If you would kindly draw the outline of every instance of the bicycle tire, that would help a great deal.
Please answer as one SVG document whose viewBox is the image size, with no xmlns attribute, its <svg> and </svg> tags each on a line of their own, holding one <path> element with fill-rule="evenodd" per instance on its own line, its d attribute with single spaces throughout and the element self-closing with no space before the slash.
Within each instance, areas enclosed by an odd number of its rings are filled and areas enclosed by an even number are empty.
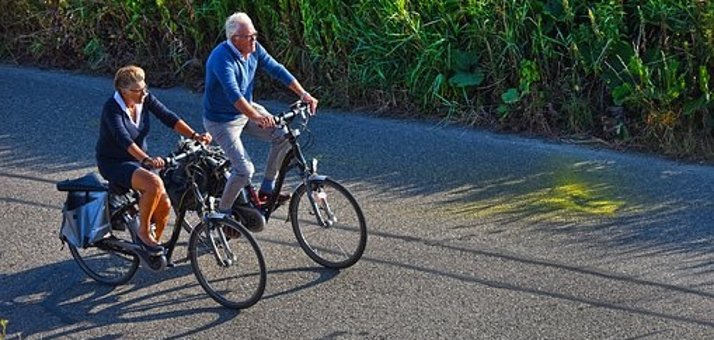
<svg viewBox="0 0 714 340">
<path fill-rule="evenodd" d="M 194 274 L 202 287 L 215 301 L 226 307 L 233 309 L 242 309 L 252 306 L 260 300 L 264 292 L 267 278 L 266 267 L 263 254 L 256 240 L 247 230 L 237 222 L 228 218 L 210 220 L 196 225 L 189 240 L 188 250 Z M 225 237 L 224 229 L 230 228 L 232 237 L 227 238 L 227 247 L 223 247 L 220 237 Z"/>
<path fill-rule="evenodd" d="M 362 211 L 354 196 L 344 186 L 333 180 L 327 178 L 311 181 L 298 187 L 290 203 L 289 214 L 294 233 L 300 246 L 307 255 L 317 263 L 329 268 L 340 269 L 352 266 L 361 258 L 366 247 L 367 239 L 367 229 L 365 219 Z M 327 218 L 334 224 L 328 226 L 320 223 L 312 207 L 307 194 L 308 185 L 310 185 L 314 195 L 325 195 L 318 200 L 320 215 L 327 215 L 329 210 L 333 216 Z"/>
<path fill-rule="evenodd" d="M 115 286 L 127 283 L 135 274 L 138 269 L 140 261 L 136 255 L 130 254 L 118 249 L 98 243 L 98 245 L 84 248 L 80 248 L 68 243 L 71 254 L 81 269 L 89 276 L 96 281 L 103 284 Z M 110 237 L 129 242 L 131 242 L 131 237 L 127 230 L 123 231 L 112 230 Z"/>
</svg>

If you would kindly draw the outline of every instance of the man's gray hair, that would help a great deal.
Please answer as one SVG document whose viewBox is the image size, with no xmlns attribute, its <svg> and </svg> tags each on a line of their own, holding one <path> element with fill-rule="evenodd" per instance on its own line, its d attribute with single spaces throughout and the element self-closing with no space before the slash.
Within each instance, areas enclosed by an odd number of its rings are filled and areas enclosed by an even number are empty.
<svg viewBox="0 0 714 340">
<path fill-rule="evenodd" d="M 250 18 L 246 13 L 242 12 L 236 12 L 227 18 L 225 25 L 226 39 L 230 39 L 242 25 L 247 24 L 252 24 L 252 20 Z"/>
</svg>

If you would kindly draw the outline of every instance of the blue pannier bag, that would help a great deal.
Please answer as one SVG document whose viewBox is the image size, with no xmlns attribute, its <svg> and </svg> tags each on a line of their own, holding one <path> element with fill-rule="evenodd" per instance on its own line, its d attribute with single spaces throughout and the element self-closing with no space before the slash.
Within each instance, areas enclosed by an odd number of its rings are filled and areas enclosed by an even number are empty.
<svg viewBox="0 0 714 340">
<path fill-rule="evenodd" d="M 60 237 L 76 247 L 81 248 L 87 247 L 104 238 L 110 232 L 110 226 L 107 205 L 108 195 L 108 191 L 68 191 L 68 196 L 63 208 L 63 219 L 60 231 Z"/>
</svg>

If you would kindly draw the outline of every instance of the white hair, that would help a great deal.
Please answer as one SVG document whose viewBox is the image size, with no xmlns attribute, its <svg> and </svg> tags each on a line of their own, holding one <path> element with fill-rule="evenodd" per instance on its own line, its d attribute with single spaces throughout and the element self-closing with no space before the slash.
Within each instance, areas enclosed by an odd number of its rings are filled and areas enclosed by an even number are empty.
<svg viewBox="0 0 714 340">
<path fill-rule="evenodd" d="M 232 35 L 234 35 L 241 26 L 248 24 L 252 24 L 252 20 L 250 18 L 246 13 L 242 12 L 236 12 L 227 18 L 225 23 L 225 27 L 226 39 L 230 39 Z"/>
</svg>

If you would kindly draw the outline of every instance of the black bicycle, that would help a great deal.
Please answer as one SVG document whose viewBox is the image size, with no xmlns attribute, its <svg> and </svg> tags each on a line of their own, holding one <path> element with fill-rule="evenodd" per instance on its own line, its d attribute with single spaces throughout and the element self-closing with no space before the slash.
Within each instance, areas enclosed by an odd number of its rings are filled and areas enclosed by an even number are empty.
<svg viewBox="0 0 714 340">
<path fill-rule="evenodd" d="M 166 159 L 167 166 L 159 172 L 165 183 L 177 216 L 170 239 L 162 245 L 163 250 L 156 252 L 144 247 L 137 239 L 139 194 L 133 190 L 121 189 L 104 182 L 94 173 L 75 180 L 64 181 L 57 184 L 58 190 L 69 192 L 64 211 L 66 220 L 68 215 L 73 218 L 83 214 L 78 207 L 106 194 L 106 213 L 109 226 L 98 235 L 76 235 L 81 246 L 68 242 L 72 255 L 83 271 L 98 282 L 110 285 L 119 285 L 128 282 L 135 274 L 140 264 L 151 271 L 157 272 L 173 266 L 172 255 L 183 229 L 189 230 L 188 254 L 194 274 L 201 285 L 212 298 L 224 306 L 235 309 L 247 308 L 258 302 L 263 295 L 266 283 L 266 268 L 262 251 L 254 238 L 241 223 L 228 216 L 216 212 L 218 189 L 209 185 L 209 177 L 220 172 L 221 152 L 214 147 L 208 147 L 193 141 L 182 139 L 176 152 Z M 185 216 L 194 212 L 201 218 L 190 227 Z M 60 237 L 66 241 L 69 235 L 61 232 Z"/>
<path fill-rule="evenodd" d="M 278 196 L 288 174 L 296 174 L 300 183 L 293 192 L 289 204 L 288 218 L 300 246 L 311 259 L 325 267 L 339 269 L 354 265 L 362 256 L 367 244 L 367 227 L 364 215 L 357 201 L 347 188 L 327 176 L 318 174 L 317 167 L 318 163 L 315 158 L 308 162 L 305 157 L 299 139 L 301 135 L 308 135 L 308 124 L 311 116 L 305 103 L 297 102 L 291 106 L 289 110 L 274 116 L 278 128 L 292 146 L 282 163 L 273 193 L 266 201 L 261 201 L 252 185 L 247 185 L 241 193 L 233 206 L 233 217 L 251 231 L 261 231 L 279 205 Z M 214 157 L 220 160 L 212 172 L 205 175 L 205 189 L 219 196 L 228 175 L 230 163 L 224 155 L 217 150 Z"/>
</svg>

